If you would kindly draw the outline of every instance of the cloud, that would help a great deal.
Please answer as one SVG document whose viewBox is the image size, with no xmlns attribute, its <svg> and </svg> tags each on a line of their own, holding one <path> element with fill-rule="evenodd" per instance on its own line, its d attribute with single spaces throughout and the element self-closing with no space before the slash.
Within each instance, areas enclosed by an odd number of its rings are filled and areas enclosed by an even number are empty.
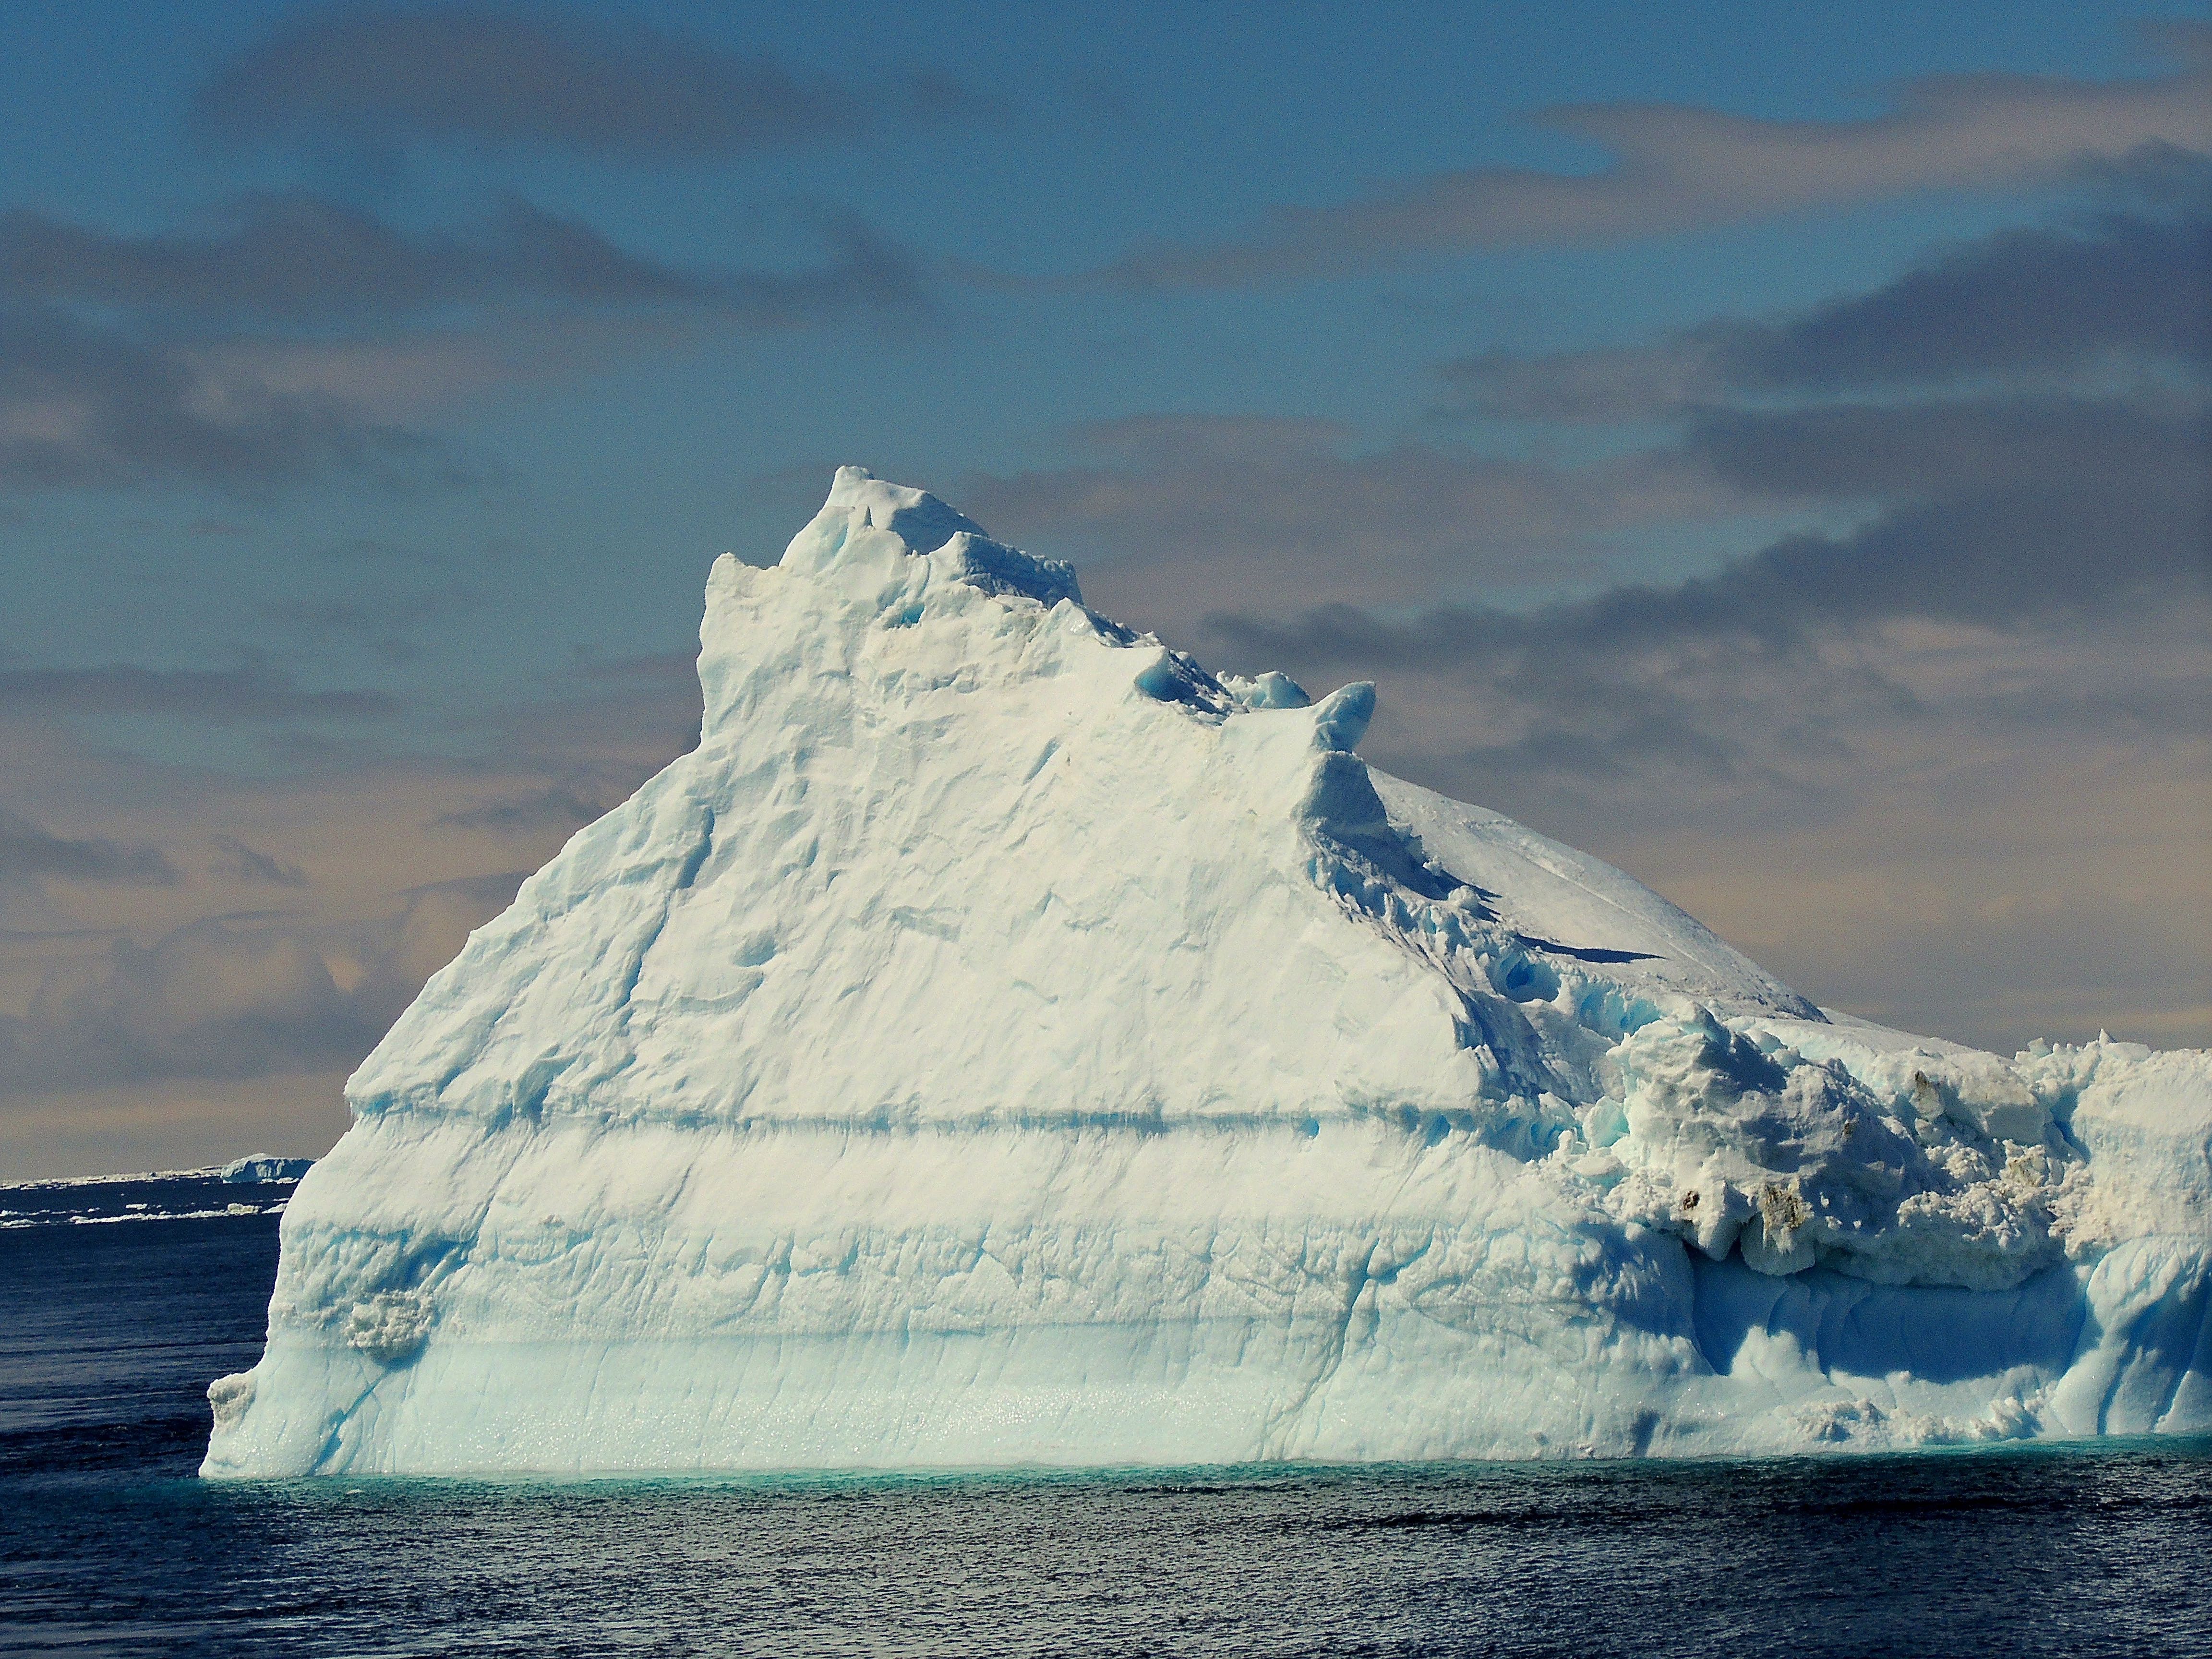
<svg viewBox="0 0 2212 1659">
<path fill-rule="evenodd" d="M 398 714 L 403 704 L 390 694 L 349 690 L 304 690 L 284 673 L 258 660 L 251 660 L 228 670 L 168 670 L 121 664 L 84 668 L 21 668 L 0 670 L 0 714 L 54 716 L 150 714 L 223 721 L 309 720 L 352 721 L 385 720 Z"/>
<path fill-rule="evenodd" d="M 362 416 L 329 398 L 275 394 L 252 383 L 210 376 L 171 347 L 144 344 L 45 307 L 0 307 L 0 487 L 40 488 L 179 481 L 205 483 L 234 493 L 255 493 L 280 483 L 331 473 L 368 474 L 395 483 L 426 476 L 457 476 L 431 440 Z"/>
<path fill-rule="evenodd" d="M 2208 272 L 2212 272 L 2212 221 L 2200 216 L 2155 218 L 2112 214 L 2072 228 L 2027 228 L 2004 231 L 1917 268 L 1868 295 L 1838 301 L 1780 325 L 1711 330 L 1705 337 L 1728 385 L 1737 389 L 1838 389 L 1922 386 L 1970 376 L 2076 372 L 2121 356 L 2203 363 L 2212 357 L 2212 310 L 2205 304 Z"/>
<path fill-rule="evenodd" d="M 212 838 L 220 855 L 212 866 L 213 873 L 243 884 L 268 884 L 300 890 L 312 885 L 308 877 L 301 867 L 253 848 L 233 836 L 222 835 Z"/>
<path fill-rule="evenodd" d="M 533 835 L 550 829 L 565 833 L 596 820 L 628 795 L 642 779 L 633 777 L 623 787 L 605 791 L 570 781 L 520 796 L 441 813 L 434 822 L 438 826 L 482 830 L 501 836 Z"/>
<path fill-rule="evenodd" d="M 63 964 L 45 975 L 21 1015 L 0 1015 L 0 1098 L 127 1083 L 211 1078 L 241 1079 L 351 1066 L 367 1053 L 430 975 L 458 951 L 469 932 L 506 907 L 525 872 L 514 872 L 436 883 L 408 890 L 398 912 L 368 922 L 333 923 L 280 914 L 210 916 L 173 929 L 148 945 L 118 938 L 102 953 Z"/>
<path fill-rule="evenodd" d="M 0 1018 L 0 1091 L 29 1091 L 155 1077 L 245 1077 L 339 1064 L 374 1041 L 375 1030 L 337 987 L 323 958 L 301 934 L 285 928 L 211 918 L 174 931 L 149 947 L 122 939 L 86 969 L 49 975 L 23 1017 Z"/>
<path fill-rule="evenodd" d="M 865 133 L 895 123 L 975 118 L 988 107 L 943 72 L 879 72 L 859 89 L 711 45 L 560 8 L 514 9 L 464 3 L 436 7 L 357 5 L 309 15 L 238 56 L 199 90 L 194 112 L 206 129 L 234 141 L 336 137 L 387 143 L 455 141 L 556 146 L 653 160 L 702 160 Z"/>
<path fill-rule="evenodd" d="M 1441 606 L 1399 620 L 1341 605 L 1318 608 L 1290 623 L 1217 612 L 1197 628 L 1225 666 L 1248 672 L 1275 665 L 1323 680 L 1450 678 L 1491 711 L 1476 725 L 1492 735 L 1477 746 L 1557 776 L 1617 780 L 1654 769 L 1687 769 L 1717 780 L 1792 775 L 1784 748 L 1813 758 L 1838 752 L 1818 734 L 1857 723 L 1923 720 L 1939 705 L 1992 722 L 2179 740 L 2201 729 L 2212 700 L 2212 596 L 2203 587 L 2142 592 L 2132 605 L 2098 605 L 2063 591 L 2033 603 L 2026 592 L 1963 604 L 1948 574 L 1921 574 L 1908 559 L 1868 558 L 1868 543 L 1899 533 L 1885 523 L 1853 537 L 1786 542 L 1713 574 L 1666 586 L 1627 586 L 1527 611 Z M 1762 760 L 1743 731 L 1789 740 Z M 1899 666 L 1908 661 L 1942 666 L 1936 680 Z"/>
<path fill-rule="evenodd" d="M 1943 522 L 1913 533 L 1949 538 L 1944 559 L 1996 592 L 2062 577 L 2061 565 L 2039 560 L 2035 548 L 2057 541 L 2071 542 L 2083 580 L 2067 584 L 2071 602 L 2109 588 L 2127 592 L 2142 580 L 2183 580 L 2203 567 L 2212 425 L 2203 409 L 2166 410 L 2125 399 L 2085 400 L 2062 397 L 1932 401 L 1899 407 L 1859 405 L 1719 412 L 1701 416 L 1689 426 L 1686 448 L 1729 484 L 1745 490 L 1833 500 L 1903 500 L 1942 504 Z M 1878 537 L 1861 538 L 1860 569 L 1883 551 Z M 1989 531 L 1975 534 L 1960 520 L 1962 510 L 1986 519 Z M 2013 554 L 1984 544 L 1993 536 L 2020 543 Z M 2038 514 L 2051 520 L 2045 531 L 2035 527 Z"/>
<path fill-rule="evenodd" d="M 1387 609 L 1591 586 L 1633 566 L 1635 542 L 1668 532 L 1738 539 L 1773 517 L 1858 518 L 1851 531 L 1805 530 L 1775 540 L 1719 577 L 1670 590 L 1622 589 L 1620 626 L 1634 630 L 1719 612 L 1750 617 L 1937 615 L 1989 621 L 2033 611 L 2138 603 L 2148 592 L 2203 590 L 2212 428 L 2201 410 L 2129 401 L 2024 395 L 1901 404 L 1704 410 L 1665 445 L 1570 465 L 1401 441 L 1379 452 L 1349 451 L 1318 428 L 1256 420 L 1157 417 L 1094 462 L 969 481 L 962 500 L 997 532 L 1085 560 L 1085 591 L 1115 613 L 1164 630 L 1191 629 L 1213 611 L 1279 617 L 1326 604 Z"/>
<path fill-rule="evenodd" d="M 2065 610 L 2097 611 L 2203 599 L 2212 581 L 2212 422 L 2201 410 L 2168 412 L 2119 400 L 2051 399 L 1939 401 L 1895 408 L 1855 406 L 1735 412 L 1701 418 L 1690 429 L 1685 448 L 1736 489 L 1833 502 L 1881 501 L 1887 509 L 1849 535 L 1793 535 L 1712 576 L 1665 596 L 1637 595 L 1635 627 L 1721 613 L 1771 618 L 1873 619 L 1909 615 L 1990 623 Z"/>
<path fill-rule="evenodd" d="M 625 254 L 587 228 L 509 198 L 488 222 L 466 234 L 408 234 L 360 210 L 310 195 L 264 193 L 231 204 L 215 228 L 198 234 L 114 235 L 20 208 L 0 216 L 0 294 L 16 301 L 81 303 L 181 316 L 311 320 L 345 315 L 407 313 L 483 298 L 546 298 L 587 303 L 696 301 L 708 285 L 653 262 Z"/>
<path fill-rule="evenodd" d="M 1631 752 L 1718 753 L 1679 710 L 1681 689 L 1715 660 L 1769 707 L 1842 693 L 1822 645 L 1911 623 L 1988 629 L 2081 627 L 2092 618 L 2206 618 L 2212 595 L 2211 431 L 2201 412 L 2166 417 L 2131 406 L 2057 400 L 1735 412 L 1699 423 L 1681 450 L 1735 489 L 1821 501 L 1873 501 L 1881 507 L 1850 532 L 1791 533 L 1708 573 L 1665 584 L 1620 584 L 1584 599 L 1520 611 L 1467 605 L 1431 607 L 1414 620 L 1385 620 L 1346 602 L 1316 608 L 1287 629 L 1252 600 L 1177 620 L 1232 653 L 1248 671 L 1276 657 L 1330 674 L 1476 663 L 1529 710 L 1596 711 L 1620 721 L 1616 751 L 1588 749 L 1589 731 L 1548 726 L 1541 742 L 1604 770 Z M 1891 691 L 1860 680 L 1852 692 L 1887 702 Z"/>
<path fill-rule="evenodd" d="M 1551 586 L 1599 569 L 1598 543 L 1619 529 L 1707 517 L 1734 506 L 1730 490 L 1672 456 L 1639 456 L 1579 466 L 1492 456 L 1408 440 L 1364 451 L 1326 423 L 1248 416 L 1149 416 L 1078 428 L 1070 440 L 1086 458 L 1071 465 L 968 480 L 961 500 L 1001 535 L 1044 541 L 1057 553 L 1113 560 L 1085 570 L 1085 587 L 1142 617 L 1193 616 L 1210 605 L 1249 604 L 1290 610 L 1332 599 L 1378 605 L 1421 602 L 1444 592 Z"/>
<path fill-rule="evenodd" d="M 1749 394 L 1899 392 L 1966 381 L 2077 380 L 2130 364 L 2166 363 L 2195 376 L 2212 362 L 2212 308 L 2206 294 L 2212 267 L 2212 220 L 2198 203 L 2185 213 L 2105 214 L 2075 224 L 2010 228 L 1919 264 L 1883 286 L 1777 320 L 1720 319 L 1685 331 L 1661 345 L 1520 360 L 1498 354 L 1447 363 L 1442 372 L 1454 395 L 1443 412 L 1498 418 L 1597 422 L 1647 420 Z M 2197 195 L 2212 186 L 2200 173 Z"/>
<path fill-rule="evenodd" d="M 1868 201 L 1932 190 L 2008 189 L 2047 185 L 2176 152 L 2199 156 L 2212 148 L 2212 29 L 2176 23 L 2160 32 L 2180 69 L 2153 78 L 2098 82 L 1993 74 L 1923 79 L 1903 85 L 1890 112 L 1869 118 L 1834 121 L 1760 119 L 1683 106 L 1629 104 L 1559 106 L 1537 114 L 1538 125 L 1604 148 L 1612 159 L 1594 173 L 1481 167 L 1435 174 L 1373 197 L 1331 206 L 1279 209 L 1250 237 L 1205 246 L 1141 251 L 1098 274 L 1132 285 L 1225 286 L 1347 270 L 1438 251 L 1659 236 L 1820 205 Z"/>
<path fill-rule="evenodd" d="M 404 231 L 360 210 L 308 195 L 264 193 L 238 200 L 199 231 L 121 236 L 21 209 L 0 215 L 0 487 L 52 488 L 183 482 L 248 495 L 316 477 L 358 474 L 386 484 L 466 483 L 472 475 L 438 442 L 374 412 L 411 413 L 459 396 L 569 370 L 579 363 L 698 329 L 782 330 L 865 312 L 926 313 L 929 303 L 918 259 L 854 218 L 832 218 L 817 226 L 826 256 L 798 270 L 684 270 L 622 251 L 587 226 L 509 198 L 485 219 L 457 230 Z"/>
<path fill-rule="evenodd" d="M 305 639 L 323 646 L 332 641 L 347 641 L 391 663 L 410 661 L 422 654 L 414 633 L 424 624 L 482 608 L 489 601 L 483 591 L 459 582 L 445 582 L 424 591 L 408 593 L 383 589 L 372 597 L 321 600 L 283 599 L 263 605 L 260 615 Z M 331 550 L 337 556 L 376 559 L 393 556 L 374 544 Z"/>
<path fill-rule="evenodd" d="M 103 838 L 73 839 L 54 836 L 21 817 L 0 808 L 0 887 L 46 879 L 84 883 L 174 884 L 179 878 L 177 870 L 156 848 L 124 846 Z"/>
<path fill-rule="evenodd" d="M 1364 453 L 1321 423 L 1185 416 L 1127 421 L 1080 430 L 1081 463 L 974 481 L 963 498 L 1004 532 L 1110 560 L 1085 572 L 1087 591 L 1149 624 L 1188 635 L 1317 611 L 1340 636 L 1359 634 L 1354 612 L 1438 608 L 1464 649 L 1492 650 L 1542 619 L 1547 651 L 1577 630 L 1618 643 L 1717 636 L 1774 641 L 1814 627 L 1860 629 L 1911 618 L 1990 628 L 2203 601 L 2212 581 L 2212 402 L 2203 373 L 2212 315 L 2212 221 L 2203 210 L 2212 167 L 2198 167 L 2139 211 L 2006 231 L 1924 259 L 1875 289 L 1778 318 L 1717 318 L 1654 344 L 1518 362 L 1492 357 L 1445 365 L 1455 413 L 1516 419 L 1536 429 L 1522 456 L 1407 439 Z M 1707 574 L 1664 583 L 1621 583 L 1633 540 L 1695 532 L 1714 550 Z M 1535 599 L 1610 575 L 1618 585 L 1573 606 L 1506 617 L 1482 602 L 1517 586 Z M 1582 450 L 1579 465 L 1547 460 L 1546 423 L 1629 427 Z M 1718 550 L 1765 523 L 1759 550 L 1723 561 Z"/>
<path fill-rule="evenodd" d="M 268 1144 L 312 1153 L 344 1127 L 337 1086 L 418 990 L 567 839 L 577 818 L 622 797 L 696 738 L 700 696 L 693 664 L 675 654 L 624 660 L 578 660 L 506 708 L 452 711 L 431 755 L 390 753 L 408 734 L 378 727 L 371 702 L 349 728 L 373 738 L 243 775 L 130 752 L 64 720 L 82 702 L 100 710 L 200 712 L 211 720 L 286 723 L 331 706 L 261 664 L 226 673 L 17 671 L 0 689 L 0 768 L 21 818 L 0 818 L 0 1159 L 27 1173 L 131 1166 L 156 1156 L 146 1146 L 191 1146 L 185 1163 Z M 198 848 L 164 881 L 154 848 Z M 99 823 L 100 841 L 75 841 L 52 826 Z"/>
<path fill-rule="evenodd" d="M 684 270 L 620 249 L 587 225 L 508 196 L 482 222 L 455 230 L 406 232 L 360 209 L 310 194 L 261 192 L 230 203 L 204 231 L 124 235 L 82 227 L 24 209 L 0 214 L 0 299 L 21 304 L 118 309 L 163 325 L 301 325 L 385 320 L 480 307 L 665 308 L 708 313 L 752 327 L 784 327 L 854 307 L 907 307 L 921 303 L 917 262 L 857 220 L 832 220 L 821 228 L 831 257 L 823 264 L 794 271 Z"/>
</svg>

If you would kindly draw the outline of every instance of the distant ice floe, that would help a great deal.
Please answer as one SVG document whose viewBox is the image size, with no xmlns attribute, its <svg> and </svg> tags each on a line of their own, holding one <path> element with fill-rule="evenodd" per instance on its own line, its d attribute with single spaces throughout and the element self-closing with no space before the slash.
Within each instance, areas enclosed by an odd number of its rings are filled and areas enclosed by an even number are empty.
<svg viewBox="0 0 2212 1659">
<path fill-rule="evenodd" d="M 56 1178 L 0 1185 L 0 1230 L 55 1225 L 205 1218 L 281 1212 L 313 1160 L 257 1154 L 221 1166 L 191 1170 Z"/>
<path fill-rule="evenodd" d="M 2212 1429 L 2212 1057 L 2103 1041 L 1999 1057 L 1821 1012 L 1626 875 L 1510 821 L 1376 772 L 1356 755 L 1375 694 L 1358 684 L 1316 700 L 1280 674 L 1224 678 L 1085 608 L 1073 571 L 1001 545 L 936 499 L 848 468 L 775 568 L 716 563 L 702 630 L 700 744 L 568 843 L 424 990 L 348 1085 L 356 1124 L 291 1202 L 263 1360 L 216 1386 L 209 1475 L 1159 1463 L 1778 1452 Z"/>
</svg>

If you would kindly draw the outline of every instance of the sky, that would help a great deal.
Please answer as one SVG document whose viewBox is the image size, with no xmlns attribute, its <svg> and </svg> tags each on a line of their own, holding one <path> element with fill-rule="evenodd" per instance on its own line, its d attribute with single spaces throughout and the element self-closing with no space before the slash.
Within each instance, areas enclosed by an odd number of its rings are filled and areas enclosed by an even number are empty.
<svg viewBox="0 0 2212 1659">
<path fill-rule="evenodd" d="M 1371 761 L 1598 854 L 1657 888 L 1822 1006 L 2008 1053 L 2037 1037 L 2212 1044 L 2211 15 L 2201 6 L 1436 4 L 299 4 L 135 3 L 0 8 L 0 1179 L 200 1164 L 253 1151 L 319 1154 L 344 1127 L 342 1080 L 419 987 L 572 834 L 696 738 L 696 622 L 714 556 L 772 563 L 847 461 L 941 495 L 1006 541 L 1077 562 L 1091 604 L 1228 671 L 1378 684 Z"/>
</svg>

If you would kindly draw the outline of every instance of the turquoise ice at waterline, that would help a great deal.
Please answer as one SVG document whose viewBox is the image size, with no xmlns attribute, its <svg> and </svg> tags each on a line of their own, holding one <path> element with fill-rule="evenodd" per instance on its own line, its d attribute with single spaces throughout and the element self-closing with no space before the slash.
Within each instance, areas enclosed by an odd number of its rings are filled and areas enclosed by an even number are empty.
<svg viewBox="0 0 2212 1659">
<path fill-rule="evenodd" d="M 1882 1449 L 2014 1438 L 2212 1431 L 2212 1055 L 2105 1042 L 1997 1057 L 1819 1011 L 1629 877 L 1503 818 L 1376 773 L 1357 756 L 1375 692 L 1354 684 L 1314 702 L 1282 675 L 1225 678 L 1084 608 L 1073 571 L 1004 546 L 936 499 L 849 468 L 775 568 L 716 563 L 702 632 L 701 744 L 569 843 L 422 994 L 348 1085 L 356 1122 L 288 1208 L 264 1356 L 214 1385 L 210 1476 L 1175 1464 Z"/>
</svg>

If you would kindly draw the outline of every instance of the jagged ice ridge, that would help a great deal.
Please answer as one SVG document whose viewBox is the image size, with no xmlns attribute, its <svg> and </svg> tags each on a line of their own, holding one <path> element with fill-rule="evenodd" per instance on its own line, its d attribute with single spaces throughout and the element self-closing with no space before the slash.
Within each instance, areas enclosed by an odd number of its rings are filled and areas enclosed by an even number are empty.
<svg viewBox="0 0 2212 1659">
<path fill-rule="evenodd" d="M 1510 822 L 1375 772 L 1356 756 L 1374 693 L 1355 684 L 1314 704 L 1283 675 L 1225 678 L 1084 608 L 1073 570 L 1001 545 L 936 499 L 849 468 L 775 568 L 716 562 L 702 630 L 702 741 L 562 851 L 428 986 L 348 1085 L 356 1123 L 291 1200 L 262 1361 L 215 1384 L 208 1475 L 1202 1462 L 1775 1451 L 2212 1428 L 2212 1055 L 2106 1042 L 2002 1058 L 1821 1012 L 1627 876 Z"/>
</svg>

